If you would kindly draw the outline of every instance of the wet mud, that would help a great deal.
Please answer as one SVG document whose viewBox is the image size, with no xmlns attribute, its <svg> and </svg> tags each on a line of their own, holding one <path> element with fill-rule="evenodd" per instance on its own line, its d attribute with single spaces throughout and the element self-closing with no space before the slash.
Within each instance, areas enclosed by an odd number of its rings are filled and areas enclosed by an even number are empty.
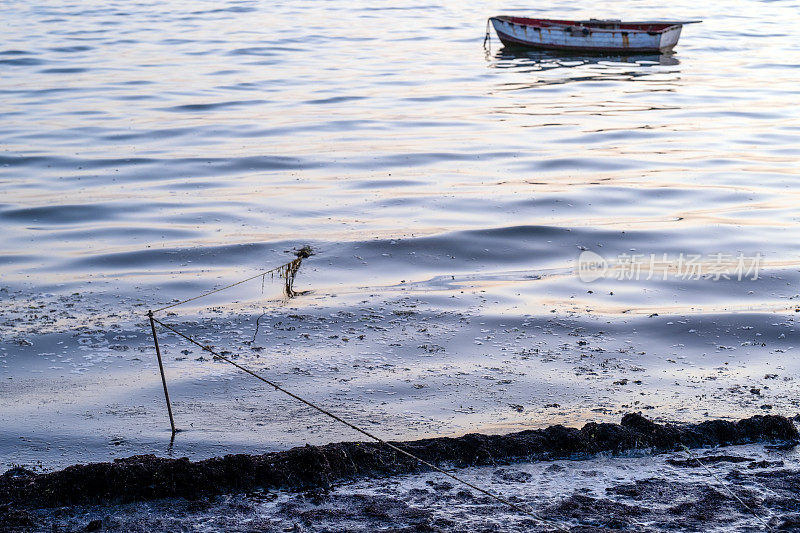
<svg viewBox="0 0 800 533">
<path fill-rule="evenodd" d="M 160 531 L 293 532 L 475 532 L 628 531 L 797 531 L 800 527 L 797 497 L 800 486 L 800 458 L 793 447 L 753 444 L 740 445 L 655 454 L 636 452 L 611 455 L 597 454 L 578 460 L 566 459 L 459 468 L 458 474 L 534 511 L 538 519 L 523 515 L 491 499 L 447 480 L 435 472 L 365 478 L 301 490 L 258 489 L 192 498 L 168 498 L 126 503 L 103 502 L 47 508 L 0 506 L 0 531 L 89 531 L 142 532 Z M 19 467 L 5 475 L 22 479 L 31 475 Z M 682 457 L 699 457 L 704 465 L 680 461 Z"/>
<path fill-rule="evenodd" d="M 192 500 L 214 495 L 262 489 L 329 489 L 332 484 L 367 477 L 381 477 L 418 472 L 424 469 L 417 462 L 377 443 L 346 442 L 317 446 L 308 446 L 260 455 L 237 454 L 193 462 L 186 458 L 176 459 L 143 455 L 102 463 L 72 466 L 60 471 L 38 474 L 20 467 L 9 470 L 0 477 L 0 505 L 6 505 L 6 521 L 22 520 L 12 513 L 16 510 L 104 502 L 121 503 L 172 497 L 180 497 Z M 469 434 L 455 439 L 446 437 L 394 443 L 428 462 L 444 466 L 463 468 L 472 466 L 509 464 L 514 462 L 586 457 L 594 454 L 626 452 L 632 450 L 671 451 L 685 447 L 692 448 L 741 444 L 765 441 L 796 442 L 799 436 L 792 420 L 781 416 L 761 415 L 737 421 L 712 420 L 696 424 L 658 424 L 638 414 L 627 414 L 619 424 L 589 423 L 578 429 L 558 425 L 539 430 L 530 430 L 504 435 Z M 513 474 L 500 472 L 498 476 L 513 480 Z"/>
</svg>

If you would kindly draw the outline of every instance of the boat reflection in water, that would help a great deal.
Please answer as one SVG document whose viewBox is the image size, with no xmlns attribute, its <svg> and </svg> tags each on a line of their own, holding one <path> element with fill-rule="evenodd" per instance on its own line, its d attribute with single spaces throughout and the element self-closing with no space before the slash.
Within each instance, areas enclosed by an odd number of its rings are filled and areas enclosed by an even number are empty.
<svg viewBox="0 0 800 533">
<path fill-rule="evenodd" d="M 523 73 L 528 72 L 548 75 L 538 77 L 534 85 L 545 85 L 584 81 L 594 81 L 636 79 L 671 73 L 676 73 L 675 69 L 652 68 L 650 67 L 674 67 L 680 65 L 679 59 L 673 53 L 633 54 L 614 54 L 604 55 L 544 50 L 535 50 L 517 47 L 503 47 L 493 53 L 487 50 L 487 58 L 492 68 L 512 70 Z M 515 83 L 505 88 L 511 89 L 524 87 L 514 87 Z M 531 86 L 529 79 L 525 86 Z"/>
<path fill-rule="evenodd" d="M 497 61 L 525 61 L 531 63 L 540 63 L 544 65 L 553 64 L 565 67 L 575 66 L 579 64 L 633 64 L 641 66 L 654 65 L 671 66 L 680 64 L 679 60 L 674 53 L 624 54 L 600 54 L 594 53 L 541 50 L 535 50 L 522 47 L 511 47 L 505 46 L 496 51 L 492 56 L 490 52 L 490 57 Z"/>
</svg>

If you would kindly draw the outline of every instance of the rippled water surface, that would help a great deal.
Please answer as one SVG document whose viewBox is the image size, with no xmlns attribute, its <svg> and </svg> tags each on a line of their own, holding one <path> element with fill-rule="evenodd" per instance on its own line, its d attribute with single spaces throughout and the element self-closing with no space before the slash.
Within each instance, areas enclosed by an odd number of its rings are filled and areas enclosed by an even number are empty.
<svg viewBox="0 0 800 533">
<path fill-rule="evenodd" d="M 792 411 L 792 355 L 800 250 L 798 168 L 800 129 L 799 5 L 796 1 L 640 2 L 552 2 L 538 12 L 543 16 L 704 19 L 703 24 L 686 26 L 675 54 L 622 57 L 569 56 L 503 49 L 494 36 L 487 51 L 482 45 L 487 16 L 531 13 L 528 3 L 279 1 L 152 2 L 5 2 L 0 9 L 3 30 L 0 45 L 0 293 L 5 332 L 0 333 L 0 388 L 12 407 L 0 416 L 7 429 L 0 437 L 6 459 L 30 452 L 18 438 L 39 442 L 38 453 L 62 437 L 61 461 L 74 457 L 69 444 L 89 438 L 102 458 L 109 442 L 133 452 L 164 437 L 147 424 L 163 425 L 163 412 L 142 311 L 287 261 L 292 249 L 309 244 L 318 252 L 303 265 L 296 285 L 310 293 L 285 302 L 276 284 L 243 286 L 205 303 L 239 302 L 211 314 L 228 316 L 214 332 L 217 344 L 261 343 L 258 365 L 358 417 L 387 420 L 395 437 L 577 420 L 644 407 L 672 418 L 728 415 L 757 408 Z M 167 360 L 176 373 L 176 409 L 183 424 L 197 423 L 197 441 L 283 444 L 341 437 L 327 426 L 287 438 L 248 432 L 256 410 L 265 409 L 264 392 L 233 378 L 169 338 Z M 624 254 L 761 256 L 759 279 L 604 279 L 586 285 L 573 273 L 580 251 L 591 250 L 610 260 Z M 743 404 L 720 391 L 761 387 L 762 394 Z M 196 329 L 208 326 L 199 306 L 180 310 Z M 264 312 L 272 329 L 254 333 L 252 315 Z M 716 403 L 696 407 L 696 398 L 716 395 Z M 274 412 L 263 412 L 263 422 L 281 424 Z M 203 418 L 209 409 L 219 409 L 217 422 Z"/>
</svg>

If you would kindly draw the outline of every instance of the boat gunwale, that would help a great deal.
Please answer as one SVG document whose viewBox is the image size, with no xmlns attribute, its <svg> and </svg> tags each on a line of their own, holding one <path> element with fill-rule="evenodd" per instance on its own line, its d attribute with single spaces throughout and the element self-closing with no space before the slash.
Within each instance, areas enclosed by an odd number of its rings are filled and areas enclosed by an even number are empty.
<svg viewBox="0 0 800 533">
<path fill-rule="evenodd" d="M 507 15 L 492 16 L 489 20 L 496 20 L 514 25 L 526 26 L 534 28 L 552 28 L 564 29 L 574 27 L 586 28 L 594 32 L 606 32 L 615 33 L 620 32 L 657 34 L 664 33 L 684 24 L 698 23 L 702 21 L 677 21 L 627 22 L 603 20 L 583 20 L 539 19 Z M 617 24 L 617 28 L 608 28 L 596 27 L 603 24 Z M 643 26 L 640 28 L 631 28 L 627 26 Z M 662 26 L 654 29 L 653 26 Z"/>
</svg>

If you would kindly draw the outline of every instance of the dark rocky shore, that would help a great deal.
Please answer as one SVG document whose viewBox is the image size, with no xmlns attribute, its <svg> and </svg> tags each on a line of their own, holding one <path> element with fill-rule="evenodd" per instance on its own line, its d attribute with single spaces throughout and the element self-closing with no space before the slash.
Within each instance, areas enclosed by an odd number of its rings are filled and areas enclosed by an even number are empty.
<svg viewBox="0 0 800 533">
<path fill-rule="evenodd" d="M 257 489 L 296 489 L 325 488 L 336 482 L 371 476 L 386 476 L 416 472 L 425 468 L 410 459 L 376 443 L 346 442 L 317 446 L 308 446 L 260 455 L 231 455 L 194 462 L 185 459 L 160 458 L 153 455 L 136 456 L 112 462 L 72 466 L 57 472 L 37 474 L 22 468 L 12 469 L 0 476 L 0 522 L 24 523 L 26 516 L 23 510 L 28 509 L 97 503 L 117 503 L 173 497 L 195 499 L 217 494 L 242 492 Z M 456 438 L 433 438 L 395 444 L 429 462 L 456 467 L 507 464 L 512 462 L 577 457 L 600 453 L 618 453 L 636 449 L 671 451 L 684 446 L 691 448 L 770 441 L 795 441 L 800 437 L 792 420 L 779 416 L 755 416 L 735 422 L 716 420 L 693 424 L 657 424 L 637 414 L 627 414 L 619 424 L 589 423 L 580 429 L 557 426 L 503 435 L 471 434 Z"/>
</svg>

